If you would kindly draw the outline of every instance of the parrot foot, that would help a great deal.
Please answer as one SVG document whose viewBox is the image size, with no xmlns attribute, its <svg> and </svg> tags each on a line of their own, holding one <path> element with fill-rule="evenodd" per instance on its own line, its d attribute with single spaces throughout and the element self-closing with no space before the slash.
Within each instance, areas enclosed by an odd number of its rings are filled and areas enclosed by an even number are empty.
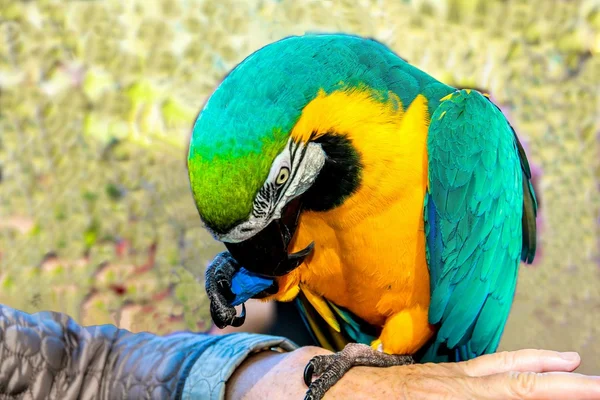
<svg viewBox="0 0 600 400">
<path fill-rule="evenodd" d="M 350 343 L 341 352 L 331 355 L 326 355 L 315 356 L 306 366 L 304 372 L 304 381 L 309 388 L 305 396 L 305 400 L 320 400 L 330 388 L 338 382 L 343 376 L 347 372 L 354 366 L 388 367 L 392 366 L 407 365 L 415 363 L 411 355 L 396 355 L 379 352 L 364 344 Z M 312 381 L 313 376 L 320 376 L 314 381 Z"/>
<path fill-rule="evenodd" d="M 236 260 L 233 258 L 229 252 L 222 252 L 216 256 L 206 270 L 205 281 L 206 291 L 210 301 L 210 310 L 212 319 L 216 326 L 222 329 L 229 325 L 236 327 L 241 326 L 245 321 L 246 311 L 243 303 L 241 314 L 237 317 L 237 310 L 229 304 L 235 297 L 231 289 L 231 283 L 234 275 L 240 267 Z"/>
</svg>

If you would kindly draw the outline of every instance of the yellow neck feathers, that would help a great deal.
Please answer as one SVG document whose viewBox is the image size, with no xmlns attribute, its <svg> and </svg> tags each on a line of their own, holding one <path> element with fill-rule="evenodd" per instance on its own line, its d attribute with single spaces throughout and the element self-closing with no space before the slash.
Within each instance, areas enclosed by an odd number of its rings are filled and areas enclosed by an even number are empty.
<svg viewBox="0 0 600 400">
<path fill-rule="evenodd" d="M 318 136 L 328 132 L 347 135 L 360 155 L 363 166 L 361 184 L 358 191 L 342 205 L 327 213 L 329 224 L 339 228 L 355 224 L 368 215 L 377 211 L 404 196 L 406 191 L 421 186 L 426 174 L 426 140 L 429 121 L 426 98 L 419 94 L 406 110 L 396 95 L 391 93 L 387 102 L 382 102 L 370 91 L 353 89 L 334 92 L 328 95 L 321 91 L 305 108 L 291 134 L 295 140 L 307 141 L 314 134 Z"/>
<path fill-rule="evenodd" d="M 358 315 L 373 324 L 381 324 L 391 314 L 417 303 L 426 310 L 429 296 L 429 283 L 424 249 L 423 204 L 427 182 L 427 155 L 426 146 L 429 121 L 426 98 L 420 95 L 407 107 L 401 104 L 397 96 L 393 95 L 384 104 L 368 91 L 348 90 L 329 94 L 321 93 L 306 106 L 292 133 L 295 140 L 308 140 L 314 134 L 319 135 L 330 132 L 346 135 L 360 155 L 363 167 L 359 189 L 346 199 L 343 204 L 331 210 L 322 212 L 303 212 L 290 251 L 298 251 L 314 240 L 317 248 L 309 260 L 286 276 L 279 279 L 280 292 L 273 297 L 281 301 L 291 300 L 296 296 L 301 287 L 329 299 L 338 305 L 349 308 Z M 377 294 L 383 291 L 388 294 L 382 297 Z"/>
</svg>

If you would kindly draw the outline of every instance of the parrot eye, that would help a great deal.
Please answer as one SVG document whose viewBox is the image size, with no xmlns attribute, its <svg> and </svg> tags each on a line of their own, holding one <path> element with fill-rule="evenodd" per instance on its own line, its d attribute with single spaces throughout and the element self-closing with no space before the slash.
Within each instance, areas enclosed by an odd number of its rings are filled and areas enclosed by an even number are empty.
<svg viewBox="0 0 600 400">
<path fill-rule="evenodd" d="M 278 175 L 275 181 L 277 185 L 282 185 L 288 180 L 290 173 L 289 169 L 286 167 L 282 167 L 280 170 Z"/>
</svg>

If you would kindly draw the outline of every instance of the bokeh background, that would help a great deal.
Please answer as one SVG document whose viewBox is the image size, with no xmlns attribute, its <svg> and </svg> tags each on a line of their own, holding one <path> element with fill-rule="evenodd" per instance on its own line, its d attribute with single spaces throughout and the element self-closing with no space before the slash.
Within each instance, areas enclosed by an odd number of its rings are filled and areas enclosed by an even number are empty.
<svg viewBox="0 0 600 400">
<path fill-rule="evenodd" d="M 367 1 L 220 0 L 40 1 L 0 0 L 0 302 L 30 312 L 47 309 L 66 312 L 83 324 L 112 323 L 134 331 L 147 330 L 162 333 L 184 329 L 207 330 L 211 325 L 201 277 L 208 261 L 222 248 L 203 231 L 191 198 L 185 167 L 186 148 L 192 122 L 207 97 L 229 69 L 258 48 L 283 37 L 310 32 L 344 32 L 374 37 L 423 70 L 451 85 L 484 89 L 500 105 L 527 146 L 530 161 L 535 165 L 536 187 L 541 198 L 540 249 L 535 265 L 522 267 L 515 304 L 501 345 L 503 349 L 534 347 L 581 351 L 584 357 L 582 372 L 600 374 L 600 190 L 600 1 L 379 0 Z"/>
</svg>

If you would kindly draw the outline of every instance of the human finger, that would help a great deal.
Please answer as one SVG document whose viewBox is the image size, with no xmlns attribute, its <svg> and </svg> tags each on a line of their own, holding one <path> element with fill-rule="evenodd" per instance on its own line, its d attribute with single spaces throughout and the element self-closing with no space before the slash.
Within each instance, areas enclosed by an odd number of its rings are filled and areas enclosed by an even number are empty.
<svg viewBox="0 0 600 400">
<path fill-rule="evenodd" d="M 573 373 L 561 372 L 538 373 L 532 372 L 507 372 L 498 374 L 476 378 L 477 382 L 470 386 L 477 398 L 499 399 L 548 400 L 578 399 L 583 400 L 600 400 L 600 378 Z"/>
<path fill-rule="evenodd" d="M 526 349 L 509 352 L 500 352 L 481 356 L 477 358 L 467 361 L 458 363 L 463 372 L 470 376 L 480 376 L 491 375 L 510 371 L 525 372 L 570 372 L 576 369 L 579 365 L 581 361 L 580 356 L 574 352 L 568 352 L 564 353 L 547 350 Z"/>
</svg>

